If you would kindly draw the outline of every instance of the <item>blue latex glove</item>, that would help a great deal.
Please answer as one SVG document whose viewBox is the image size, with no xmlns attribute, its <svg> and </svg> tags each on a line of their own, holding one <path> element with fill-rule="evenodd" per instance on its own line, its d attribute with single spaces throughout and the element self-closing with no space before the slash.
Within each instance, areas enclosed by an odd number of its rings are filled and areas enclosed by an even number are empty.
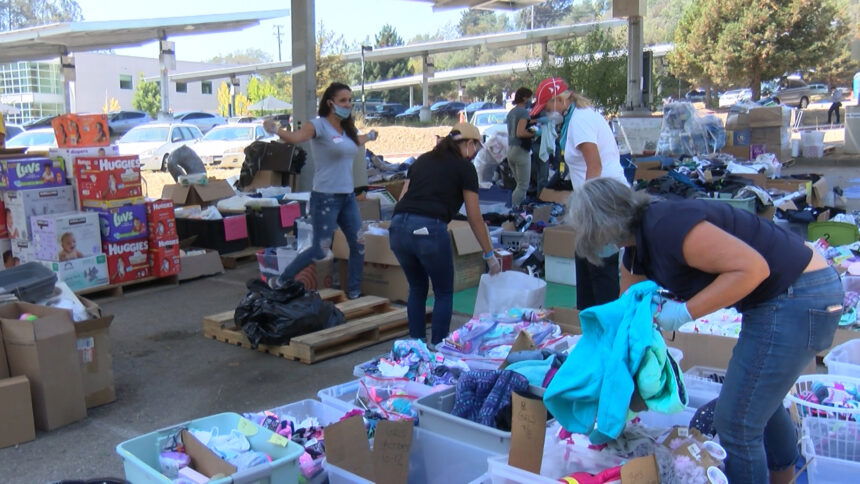
<svg viewBox="0 0 860 484">
<path fill-rule="evenodd" d="M 660 296 L 654 296 L 652 302 L 657 305 L 655 319 L 658 325 L 663 329 L 669 331 L 675 331 L 683 325 L 693 320 L 690 314 L 685 303 L 664 298 Z"/>
</svg>

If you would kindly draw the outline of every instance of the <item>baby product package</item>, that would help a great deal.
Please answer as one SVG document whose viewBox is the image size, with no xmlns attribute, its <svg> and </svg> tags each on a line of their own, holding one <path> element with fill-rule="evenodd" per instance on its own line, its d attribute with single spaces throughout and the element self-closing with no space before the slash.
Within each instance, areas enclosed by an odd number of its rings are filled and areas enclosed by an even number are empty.
<svg viewBox="0 0 860 484">
<path fill-rule="evenodd" d="M 0 160 L 0 189 L 7 190 L 21 190 L 62 186 L 66 184 L 66 175 L 62 165 L 44 157 L 26 157 Z"/>
<path fill-rule="evenodd" d="M 11 244 L 12 258 L 11 265 L 16 266 L 28 262 L 33 262 L 38 260 L 36 253 L 36 246 L 34 242 L 26 239 L 11 239 Z"/>
<path fill-rule="evenodd" d="M 147 239 L 140 239 L 121 242 L 106 242 L 103 246 L 104 252 L 107 257 L 108 263 L 108 269 L 110 276 L 110 282 L 113 284 L 138 280 L 150 276 L 151 272 L 149 261 L 149 245 Z"/>
<path fill-rule="evenodd" d="M 30 218 L 35 215 L 42 215 L 69 212 L 75 210 L 74 192 L 72 186 L 63 186 L 61 187 L 12 191 L 6 191 L 3 196 L 5 207 L 6 225 L 9 238 L 30 240 L 31 236 L 30 231 Z"/>
<path fill-rule="evenodd" d="M 142 204 L 138 204 L 112 208 L 87 209 L 98 214 L 101 228 L 102 240 L 106 242 L 119 242 L 147 237 L 148 233 L 146 214 L 146 207 Z"/>
<path fill-rule="evenodd" d="M 41 215 L 32 217 L 31 222 L 33 241 L 36 246 L 36 255 L 40 260 L 53 261 L 63 261 L 96 255 L 102 253 L 101 244 L 101 233 L 97 214 L 90 212 L 69 212 L 61 214 Z"/>
<path fill-rule="evenodd" d="M 53 119 L 51 123 L 59 147 L 63 148 L 107 146 L 110 142 L 110 134 L 106 114 L 64 114 Z"/>
<path fill-rule="evenodd" d="M 47 267 L 57 274 L 59 280 L 67 284 L 72 291 L 77 291 L 93 287 L 103 286 L 109 284 L 109 276 L 106 256 L 103 253 L 98 255 L 63 261 L 40 261 L 40 263 Z"/>
<path fill-rule="evenodd" d="M 140 162 L 138 156 L 116 156 L 96 158 L 82 157 L 76 158 L 75 169 L 80 199 L 85 206 L 89 200 L 97 202 L 142 197 Z"/>
<path fill-rule="evenodd" d="M 145 202 L 149 232 L 149 238 L 151 242 L 166 241 L 172 242 L 178 238 L 173 201 L 165 199 L 159 199 L 157 200 L 149 200 Z"/>
<path fill-rule="evenodd" d="M 93 147 L 61 148 L 50 148 L 48 152 L 48 156 L 57 163 L 62 163 L 65 169 L 68 178 L 73 178 L 76 176 L 75 167 L 75 159 L 79 157 L 94 157 L 117 156 L 121 154 L 117 145 L 107 145 L 109 146 Z"/>
<path fill-rule="evenodd" d="M 180 253 L 179 244 L 173 245 L 161 248 L 151 248 L 149 252 L 152 275 L 156 277 L 164 277 L 180 273 L 181 268 L 180 261 Z"/>
</svg>

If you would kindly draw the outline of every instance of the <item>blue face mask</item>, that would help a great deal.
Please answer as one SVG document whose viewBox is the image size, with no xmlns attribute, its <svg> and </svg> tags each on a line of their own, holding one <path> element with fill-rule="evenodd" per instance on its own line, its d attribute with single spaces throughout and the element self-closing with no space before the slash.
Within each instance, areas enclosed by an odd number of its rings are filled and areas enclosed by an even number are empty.
<svg viewBox="0 0 860 484">
<path fill-rule="evenodd" d="M 619 247 L 615 244 L 606 244 L 601 250 L 598 257 L 605 258 L 609 257 L 614 255 L 620 251 Z"/>
<path fill-rule="evenodd" d="M 333 104 L 333 111 L 336 116 L 341 119 L 345 119 L 349 118 L 352 113 L 352 109 L 350 108 L 343 107 L 339 105 Z"/>
</svg>

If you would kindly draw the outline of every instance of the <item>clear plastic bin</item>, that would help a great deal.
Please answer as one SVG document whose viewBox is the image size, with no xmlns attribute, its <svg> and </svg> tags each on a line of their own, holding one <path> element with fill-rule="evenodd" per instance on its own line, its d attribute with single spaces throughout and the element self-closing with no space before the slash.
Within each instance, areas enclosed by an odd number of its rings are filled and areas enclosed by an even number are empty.
<svg viewBox="0 0 860 484">
<path fill-rule="evenodd" d="M 809 484 L 825 484 L 849 482 L 856 482 L 857 477 L 860 473 L 860 441 L 857 437 L 860 433 L 860 422 L 839 420 L 823 418 L 808 418 L 803 421 L 802 451 L 808 462 L 807 476 Z"/>
<path fill-rule="evenodd" d="M 828 370 L 828 374 L 841 375 L 846 375 L 851 377 L 860 378 L 860 338 L 856 338 L 845 342 L 831 349 L 829 353 L 824 358 L 824 363 Z"/>
<path fill-rule="evenodd" d="M 360 383 L 360 379 L 337 385 L 321 390 L 317 393 L 317 397 L 324 403 L 329 406 L 345 413 L 358 408 L 355 404 L 357 394 Z"/>
<path fill-rule="evenodd" d="M 510 448 L 511 433 L 483 425 L 452 415 L 456 395 L 454 387 L 418 399 L 415 404 L 419 416 L 418 421 L 421 428 L 450 437 L 463 442 L 500 454 L 507 454 Z"/>
<path fill-rule="evenodd" d="M 478 479 L 488 471 L 488 458 L 498 455 L 490 451 L 420 428 L 414 428 L 409 460 L 409 472 L 408 483 L 413 484 L 445 484 L 466 483 Z M 331 484 L 370 484 L 371 482 L 336 466 L 326 463 L 325 466 L 328 472 Z"/>
<path fill-rule="evenodd" d="M 135 484 L 163 483 L 171 484 L 172 480 L 160 473 L 158 459 L 160 443 L 183 428 L 189 427 L 209 430 L 215 427 L 222 433 L 227 433 L 236 428 L 243 417 L 235 413 L 223 413 L 193 420 L 146 434 L 121 443 L 116 448 L 116 452 L 122 457 L 126 479 Z M 263 452 L 272 457 L 271 462 L 238 472 L 229 477 L 210 481 L 210 484 L 222 484 L 267 483 L 276 484 L 298 482 L 299 471 L 297 463 L 304 450 L 301 446 L 290 441 L 285 448 L 268 442 L 273 432 L 252 423 L 257 430 L 256 434 L 248 437 L 252 450 Z"/>
<path fill-rule="evenodd" d="M 683 426 L 688 427 L 697 409 L 690 407 L 686 407 L 680 412 L 672 414 L 668 414 L 651 411 L 642 412 L 637 415 L 640 420 L 642 425 L 653 428 L 664 429 L 676 426 Z"/>
<path fill-rule="evenodd" d="M 343 411 L 340 409 L 312 399 L 307 399 L 278 407 L 269 411 L 281 416 L 288 416 L 300 421 L 310 417 L 316 418 L 321 426 L 326 426 L 330 424 L 338 422 L 349 410 Z"/>
<path fill-rule="evenodd" d="M 713 380 L 710 376 L 714 375 L 724 378 L 726 373 L 726 369 L 719 369 L 701 366 L 694 366 L 684 373 L 684 380 L 689 398 L 689 407 L 698 408 L 718 397 L 722 387 L 722 383 Z"/>
</svg>

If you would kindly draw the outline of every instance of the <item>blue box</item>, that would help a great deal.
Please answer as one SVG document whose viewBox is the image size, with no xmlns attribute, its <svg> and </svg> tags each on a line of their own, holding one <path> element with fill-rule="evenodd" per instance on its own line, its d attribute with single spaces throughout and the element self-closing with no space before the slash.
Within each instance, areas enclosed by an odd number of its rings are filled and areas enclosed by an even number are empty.
<svg viewBox="0 0 860 484">
<path fill-rule="evenodd" d="M 146 238 L 148 235 L 148 229 L 146 208 L 144 204 L 136 204 L 132 205 L 127 205 L 115 208 L 88 208 L 85 210 L 94 212 L 98 214 L 102 238 L 103 242 L 119 242 L 136 239 Z"/>
</svg>

